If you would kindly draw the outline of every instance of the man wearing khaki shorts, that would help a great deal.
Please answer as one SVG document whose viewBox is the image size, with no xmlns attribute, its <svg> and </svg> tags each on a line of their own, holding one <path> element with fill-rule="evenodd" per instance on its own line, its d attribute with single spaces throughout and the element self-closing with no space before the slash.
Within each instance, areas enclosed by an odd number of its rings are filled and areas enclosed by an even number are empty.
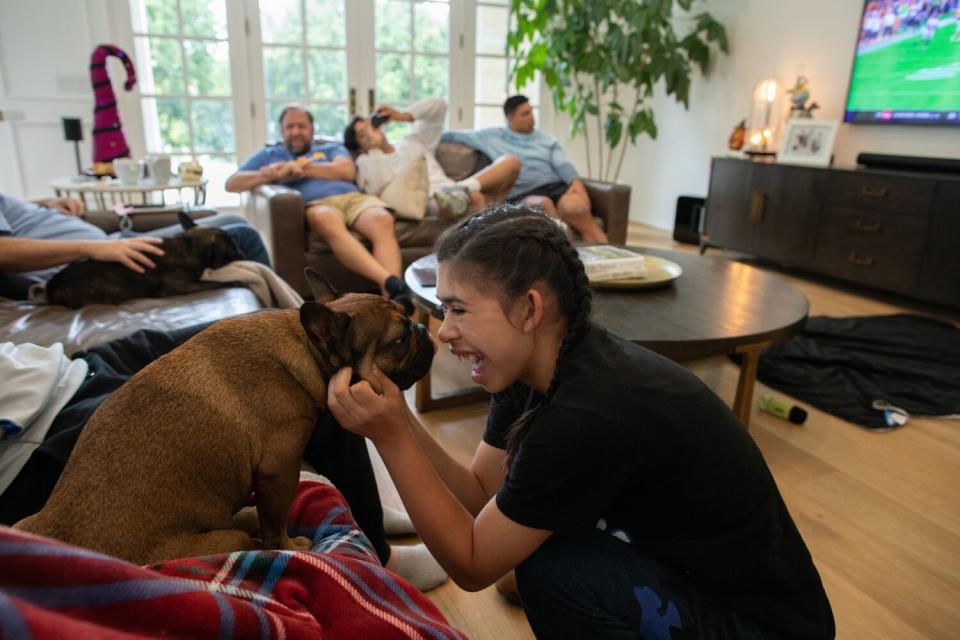
<svg viewBox="0 0 960 640">
<path fill-rule="evenodd" d="M 278 183 L 300 191 L 305 202 L 306 218 L 311 230 L 323 237 L 339 261 L 349 269 L 379 284 L 382 293 L 412 309 L 408 291 L 401 277 L 402 261 L 394 227 L 394 218 L 383 201 L 376 197 L 360 193 L 353 181 L 357 170 L 349 152 L 339 143 L 314 143 L 314 127 L 312 114 L 303 107 L 292 105 L 282 110 L 279 122 L 284 143 L 265 147 L 246 160 L 226 181 L 227 192 L 242 192 L 269 183 Z M 350 233 L 350 228 L 369 240 L 373 246 L 372 253 Z"/>
</svg>

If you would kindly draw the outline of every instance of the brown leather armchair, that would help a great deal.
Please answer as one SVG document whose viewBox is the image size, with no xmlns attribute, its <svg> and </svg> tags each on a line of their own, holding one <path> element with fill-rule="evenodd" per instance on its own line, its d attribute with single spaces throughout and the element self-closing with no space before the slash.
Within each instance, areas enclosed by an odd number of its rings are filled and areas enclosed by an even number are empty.
<svg viewBox="0 0 960 640">
<path fill-rule="evenodd" d="M 348 270 L 339 263 L 324 240 L 306 227 L 303 199 L 297 191 L 278 185 L 265 185 L 253 190 L 248 217 L 261 234 L 271 256 L 275 271 L 302 295 L 309 295 L 309 288 L 302 272 L 308 265 L 325 276 L 339 292 L 360 291 L 378 291 L 378 285 Z M 590 196 L 593 211 L 613 243 L 625 243 L 629 208 L 630 186 L 591 180 L 584 180 Z M 396 231 L 404 267 L 432 251 L 435 240 L 452 221 L 428 214 L 422 221 L 396 220 Z M 454 180 L 464 179 L 490 162 L 485 156 L 461 144 L 441 143 L 436 150 L 437 160 L 446 173 Z M 355 234 L 369 248 L 369 243 Z"/>
</svg>

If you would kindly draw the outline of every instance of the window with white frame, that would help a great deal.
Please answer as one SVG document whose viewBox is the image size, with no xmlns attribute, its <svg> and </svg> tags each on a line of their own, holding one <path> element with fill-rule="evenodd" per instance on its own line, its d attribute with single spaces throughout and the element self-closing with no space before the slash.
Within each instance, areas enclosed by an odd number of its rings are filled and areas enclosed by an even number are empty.
<svg viewBox="0 0 960 640">
<path fill-rule="evenodd" d="M 477 128 L 501 126 L 504 121 L 502 106 L 507 97 L 519 93 L 527 95 L 534 110 L 535 118 L 539 118 L 539 74 L 520 91 L 516 90 L 510 78 L 510 70 L 514 60 L 507 56 L 506 45 L 511 22 L 509 11 L 509 0 L 477 0 L 475 20 L 475 44 L 473 126 Z"/>
<path fill-rule="evenodd" d="M 345 0 L 261 0 L 259 4 L 263 67 L 263 77 L 267 119 L 267 140 L 274 143 L 281 140 L 278 123 L 278 116 L 285 106 L 291 103 L 304 104 L 313 113 L 317 135 L 340 136 L 345 123 L 347 114 L 347 68 Z"/>
<path fill-rule="evenodd" d="M 449 102 L 450 5 L 447 0 L 375 0 L 375 69 L 376 103 L 386 103 L 400 110 L 417 101 L 428 98 L 441 98 Z M 396 123 L 388 126 L 387 133 L 392 139 L 401 136 L 409 129 L 410 124 Z"/>
<path fill-rule="evenodd" d="M 213 205 L 235 205 L 239 198 L 223 190 L 224 179 L 236 168 L 236 143 L 225 0 L 130 0 L 130 6 L 146 149 L 147 153 L 170 154 L 174 168 L 182 161 L 192 159 L 200 162 L 209 181 L 207 201 Z"/>
</svg>

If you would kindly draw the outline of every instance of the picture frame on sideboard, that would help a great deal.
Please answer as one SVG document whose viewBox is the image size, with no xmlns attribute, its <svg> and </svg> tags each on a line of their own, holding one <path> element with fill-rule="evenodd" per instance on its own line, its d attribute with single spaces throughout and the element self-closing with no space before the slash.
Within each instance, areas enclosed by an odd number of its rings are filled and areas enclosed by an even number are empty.
<svg viewBox="0 0 960 640">
<path fill-rule="evenodd" d="M 786 122 L 783 138 L 777 160 L 782 163 L 821 166 L 825 167 L 831 164 L 834 142 L 839 125 L 837 120 L 815 120 L 807 118 L 793 118 Z"/>
</svg>

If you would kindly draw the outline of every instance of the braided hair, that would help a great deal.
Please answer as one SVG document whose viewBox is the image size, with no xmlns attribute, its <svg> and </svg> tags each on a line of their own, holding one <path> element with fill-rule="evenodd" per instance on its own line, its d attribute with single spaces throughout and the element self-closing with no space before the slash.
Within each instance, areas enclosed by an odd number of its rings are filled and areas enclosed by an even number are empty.
<svg viewBox="0 0 960 640">
<path fill-rule="evenodd" d="M 557 372 L 566 355 L 587 329 L 591 305 L 592 294 L 582 262 L 561 228 L 545 214 L 521 205 L 504 205 L 471 216 L 445 231 L 437 241 L 436 250 L 438 262 L 455 263 L 470 270 L 471 274 L 489 283 L 496 283 L 502 306 L 528 291 L 535 282 L 543 281 L 556 296 L 559 312 L 566 320 L 566 332 L 559 351 L 553 377 L 543 400 L 532 408 L 528 406 L 522 415 L 511 425 L 507 443 L 507 465 L 512 464 L 520 444 L 526 436 L 535 416 L 552 400 Z"/>
</svg>

